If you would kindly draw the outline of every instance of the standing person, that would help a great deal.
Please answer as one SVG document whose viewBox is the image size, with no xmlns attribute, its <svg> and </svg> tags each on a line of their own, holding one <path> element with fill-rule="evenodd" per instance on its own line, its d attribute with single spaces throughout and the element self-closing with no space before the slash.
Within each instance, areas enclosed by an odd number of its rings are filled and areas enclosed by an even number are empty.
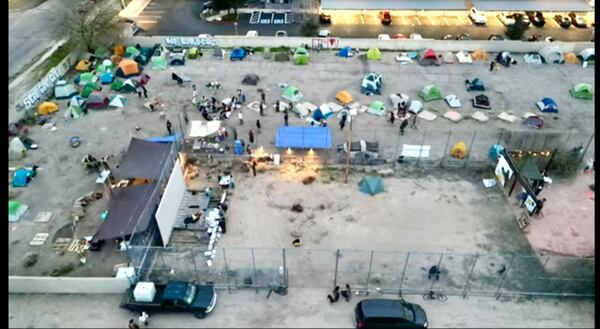
<svg viewBox="0 0 600 329">
<path fill-rule="evenodd" d="M 240 125 L 243 125 L 243 117 L 241 109 L 240 110 L 238 114 L 239 122 Z"/>
<path fill-rule="evenodd" d="M 140 85 L 143 92 L 144 96 L 147 100 L 148 97 L 147 94 L 147 90 L 143 84 L 141 85 Z"/>
<path fill-rule="evenodd" d="M 259 106 L 259 111 L 261 116 L 264 116 L 264 111 L 265 103 L 263 102 L 261 102 Z"/>
<path fill-rule="evenodd" d="M 252 130 L 249 130 L 248 135 L 249 139 L 249 143 L 254 143 L 254 134 Z"/>
<path fill-rule="evenodd" d="M 395 115 L 393 111 L 391 112 L 390 113 L 390 117 L 389 119 L 391 124 L 393 125 L 395 121 Z"/>
<path fill-rule="evenodd" d="M 262 91 L 261 94 L 261 103 L 266 103 L 266 96 L 264 91 Z"/>
<path fill-rule="evenodd" d="M 275 105 L 275 110 L 276 112 L 280 112 L 280 101 L 278 100 L 276 100 Z"/>
<path fill-rule="evenodd" d="M 142 91 L 140 86 L 138 86 L 140 85 L 136 86 L 136 91 L 138 95 L 139 98 L 143 97 L 142 96 Z"/>
<path fill-rule="evenodd" d="M 252 153 L 252 151 L 249 144 L 247 145 L 246 146 L 246 151 L 248 155 L 251 155 Z"/>
<path fill-rule="evenodd" d="M 169 135 L 172 135 L 172 125 L 170 121 L 168 119 L 166 122 L 166 127 Z"/>
<path fill-rule="evenodd" d="M 495 62 L 493 59 L 490 64 L 490 71 L 493 71 L 495 66 Z"/>
<path fill-rule="evenodd" d="M 146 326 L 148 326 L 148 321 L 149 315 L 145 312 L 143 311 L 141 315 L 138 320 L 139 323 L 143 323 Z"/>
<path fill-rule="evenodd" d="M 192 99 L 196 99 L 197 97 L 197 88 L 195 84 L 192 84 Z"/>
<path fill-rule="evenodd" d="M 539 201 L 536 208 L 535 213 L 538 217 L 544 217 L 542 210 L 544 205 L 547 200 L 548 199 L 544 198 L 540 200 Z"/>
<path fill-rule="evenodd" d="M 346 114 L 343 114 L 339 123 L 340 127 L 340 130 L 343 130 L 345 126 L 347 118 Z"/>
<path fill-rule="evenodd" d="M 186 125 L 186 127 L 189 123 L 189 118 L 187 112 L 188 111 L 184 111 L 183 115 L 184 117 L 184 121 Z"/>
<path fill-rule="evenodd" d="M 351 298 L 351 289 L 349 285 L 350 284 L 347 284 L 345 285 L 346 289 L 341 291 L 342 298 L 343 296 L 347 302 L 349 302 Z"/>
<path fill-rule="evenodd" d="M 403 119 L 400 125 L 400 133 L 403 137 L 404 134 L 404 130 L 408 124 L 408 120 L 407 119 Z"/>
<path fill-rule="evenodd" d="M 256 124 L 257 129 L 257 133 L 260 134 L 261 128 L 261 124 L 259 119 L 257 119 Z"/>
<path fill-rule="evenodd" d="M 288 112 L 286 111 L 284 111 L 284 126 L 288 126 Z"/>
<path fill-rule="evenodd" d="M 232 133 L 234 141 L 238 139 L 238 136 L 237 131 L 233 126 L 232 129 Z"/>
<path fill-rule="evenodd" d="M 252 159 L 252 167 L 253 177 L 256 177 L 256 171 L 257 163 L 255 159 Z"/>
<path fill-rule="evenodd" d="M 338 301 L 340 296 L 340 291 L 339 293 L 340 287 L 338 286 L 336 286 L 333 291 L 333 298 L 331 295 L 327 295 L 328 300 L 329 298 L 330 304 L 331 304 Z"/>
<path fill-rule="evenodd" d="M 129 325 L 128 328 L 131 329 L 140 329 L 139 325 L 136 323 L 135 323 L 134 319 L 130 319 L 129 321 Z"/>
<path fill-rule="evenodd" d="M 414 129 L 418 129 L 417 124 L 418 117 L 416 113 L 413 113 L 413 115 L 411 119 L 411 125 L 410 127 Z"/>
</svg>

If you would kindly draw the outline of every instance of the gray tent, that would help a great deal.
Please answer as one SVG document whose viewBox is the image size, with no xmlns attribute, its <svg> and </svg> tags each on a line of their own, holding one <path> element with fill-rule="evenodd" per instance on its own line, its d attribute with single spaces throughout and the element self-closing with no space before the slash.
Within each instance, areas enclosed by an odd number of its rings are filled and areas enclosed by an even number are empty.
<svg viewBox="0 0 600 329">
<path fill-rule="evenodd" d="M 278 62 L 289 61 L 289 53 L 285 52 L 276 52 L 274 56 L 274 60 Z"/>
<path fill-rule="evenodd" d="M 218 58 L 224 58 L 225 56 L 225 51 L 221 48 L 215 48 L 215 49 L 213 53 L 213 57 Z"/>
<path fill-rule="evenodd" d="M 242 84 L 247 85 L 251 85 L 256 86 L 258 82 L 261 79 L 255 74 L 246 74 L 243 79 L 242 82 Z"/>
</svg>

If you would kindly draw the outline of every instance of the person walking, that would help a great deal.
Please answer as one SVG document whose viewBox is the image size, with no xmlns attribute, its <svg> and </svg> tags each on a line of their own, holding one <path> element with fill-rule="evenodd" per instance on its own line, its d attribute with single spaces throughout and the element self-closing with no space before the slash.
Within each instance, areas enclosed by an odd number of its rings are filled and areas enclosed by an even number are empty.
<svg viewBox="0 0 600 329">
<path fill-rule="evenodd" d="M 339 293 L 340 287 L 338 286 L 336 286 L 333 291 L 333 298 L 332 295 L 327 295 L 328 300 L 329 298 L 330 304 L 332 304 L 338 301 L 340 296 L 340 291 Z"/>
<path fill-rule="evenodd" d="M 414 129 L 418 129 L 417 124 L 418 117 L 416 113 L 414 113 L 411 119 L 411 125 L 410 127 Z"/>
<path fill-rule="evenodd" d="M 252 159 L 252 165 L 251 163 L 252 167 L 253 177 L 256 177 L 256 171 L 257 163 L 255 159 Z"/>
<path fill-rule="evenodd" d="M 347 117 L 344 113 L 344 116 L 343 114 L 339 123 L 340 126 L 340 130 L 343 130 L 345 126 L 347 118 Z"/>
<path fill-rule="evenodd" d="M 187 113 L 188 112 L 184 110 L 183 117 L 184 115 L 184 120 L 186 127 L 189 123 L 189 118 Z"/>
<path fill-rule="evenodd" d="M 400 133 L 403 137 L 404 133 L 404 130 L 408 124 L 408 123 L 407 119 L 403 119 L 400 125 Z"/>
<path fill-rule="evenodd" d="M 143 97 L 142 96 L 142 90 L 140 86 L 136 86 L 136 91 L 138 95 L 139 98 Z"/>
<path fill-rule="evenodd" d="M 232 128 L 232 134 L 234 141 L 238 139 L 237 137 L 238 137 L 237 131 L 233 126 Z"/>
<path fill-rule="evenodd" d="M 284 126 L 288 126 L 288 112 L 286 111 L 284 111 Z"/>
<path fill-rule="evenodd" d="M 144 96 L 147 100 L 148 97 L 147 94 L 147 90 L 143 84 L 140 85 L 143 92 Z"/>
<path fill-rule="evenodd" d="M 168 119 L 166 122 L 166 128 L 168 132 L 169 135 L 172 135 L 172 125 L 170 121 Z"/>
<path fill-rule="evenodd" d="M 138 320 L 139 323 L 143 323 L 145 325 L 143 326 L 148 326 L 148 321 L 149 315 L 145 312 L 143 311 L 141 315 Z"/>
<path fill-rule="evenodd" d="M 241 109 L 240 110 L 238 113 L 239 123 L 241 125 L 243 125 L 243 117 Z"/>
<path fill-rule="evenodd" d="M 390 113 L 390 117 L 389 119 L 391 124 L 393 125 L 395 121 L 395 115 L 393 111 L 391 112 Z"/>
<path fill-rule="evenodd" d="M 248 135 L 249 139 L 249 143 L 252 143 L 253 145 L 254 141 L 254 134 L 252 130 L 249 130 Z"/>
<path fill-rule="evenodd" d="M 251 151 L 250 145 L 246 145 L 246 153 L 249 155 L 253 154 L 252 153 L 252 149 Z"/>
<path fill-rule="evenodd" d="M 256 120 L 257 133 L 260 134 L 261 130 L 261 124 L 259 119 Z"/>
<path fill-rule="evenodd" d="M 496 64 L 494 60 L 492 60 L 490 64 L 490 71 L 493 71 L 495 67 L 495 63 Z"/>
<path fill-rule="evenodd" d="M 262 91 L 261 94 L 261 103 L 266 103 L 266 96 L 264 91 Z"/>
<path fill-rule="evenodd" d="M 134 319 L 130 319 L 129 322 L 128 328 L 131 329 L 140 329 L 139 325 L 136 323 L 135 323 Z"/>
<path fill-rule="evenodd" d="M 262 116 L 266 115 L 264 113 L 265 103 L 263 102 L 262 101 L 259 105 L 259 111 L 261 116 Z"/>
<path fill-rule="evenodd" d="M 278 100 L 276 100 L 275 105 L 275 112 L 280 112 L 280 101 Z"/>
<path fill-rule="evenodd" d="M 341 291 L 341 296 L 344 297 L 347 302 L 349 302 L 351 298 L 351 289 L 349 285 L 350 284 L 347 284 L 345 285 L 346 289 Z"/>
</svg>

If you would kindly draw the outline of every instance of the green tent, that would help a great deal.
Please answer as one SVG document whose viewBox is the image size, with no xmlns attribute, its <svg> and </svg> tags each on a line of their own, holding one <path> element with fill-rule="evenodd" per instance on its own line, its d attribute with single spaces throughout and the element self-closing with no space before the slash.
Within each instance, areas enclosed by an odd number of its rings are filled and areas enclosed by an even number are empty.
<svg viewBox="0 0 600 329">
<path fill-rule="evenodd" d="M 381 60 L 381 53 L 379 49 L 377 48 L 370 48 L 367 53 L 367 59 L 372 60 Z"/>
<path fill-rule="evenodd" d="M 583 99 L 587 99 L 589 100 L 593 98 L 593 90 L 590 84 L 580 83 L 578 84 L 573 86 L 569 91 L 572 97 L 577 98 Z"/>
<path fill-rule="evenodd" d="M 525 160 L 523 164 L 519 170 L 519 174 L 523 177 L 533 180 L 543 180 L 543 176 L 534 161 L 530 158 L 529 158 Z"/>
<path fill-rule="evenodd" d="M 96 82 L 97 81 L 97 77 L 91 72 L 87 72 L 79 74 L 77 83 L 82 86 L 87 84 L 91 82 L 92 83 Z"/>
<path fill-rule="evenodd" d="M 15 222 L 19 220 L 21 216 L 25 213 L 28 208 L 28 206 L 21 203 L 17 201 L 11 200 L 9 200 L 9 222 Z"/>
<path fill-rule="evenodd" d="M 301 47 L 297 47 L 295 51 L 293 57 L 294 63 L 298 65 L 304 65 L 308 64 L 309 60 L 309 55 L 308 51 L 305 48 Z"/>
<path fill-rule="evenodd" d="M 442 98 L 441 92 L 440 92 L 439 88 L 435 85 L 428 85 L 423 88 L 418 94 L 419 97 L 423 99 L 423 101 L 428 102 L 436 100 L 441 100 Z"/>
<path fill-rule="evenodd" d="M 84 87 L 81 93 L 81 96 L 84 98 L 88 98 L 89 96 L 92 92 L 97 90 L 101 90 L 101 87 L 98 86 L 94 83 L 87 83 Z"/>
<path fill-rule="evenodd" d="M 140 52 L 136 47 L 130 46 L 128 48 L 127 46 L 124 56 L 124 58 L 129 58 L 133 59 L 134 58 L 141 53 Z"/>
<path fill-rule="evenodd" d="M 191 59 L 197 59 L 199 53 L 199 49 L 197 47 L 193 47 L 189 49 L 188 54 L 188 58 Z"/>
<path fill-rule="evenodd" d="M 162 56 L 154 56 L 151 58 L 152 68 L 154 70 L 163 70 L 167 69 L 168 65 L 166 59 Z"/>
<path fill-rule="evenodd" d="M 293 86 L 288 86 L 284 91 L 282 95 L 283 98 L 291 102 L 299 102 L 302 98 L 303 96 L 299 89 Z"/>
<path fill-rule="evenodd" d="M 98 47 L 94 53 L 95 56 L 99 58 L 108 58 L 111 56 L 111 52 L 105 47 Z"/>
<path fill-rule="evenodd" d="M 381 178 L 376 176 L 365 176 L 359 183 L 358 185 L 361 192 L 368 194 L 372 196 L 379 193 L 384 191 L 383 182 Z"/>
<path fill-rule="evenodd" d="M 84 115 L 83 111 L 79 106 L 71 104 L 71 106 L 69 106 L 64 114 L 65 121 L 69 121 L 73 119 L 77 119 L 83 116 Z"/>
<path fill-rule="evenodd" d="M 120 91 L 123 86 L 123 82 L 120 80 L 116 79 L 111 85 L 111 90 L 116 91 Z"/>
<path fill-rule="evenodd" d="M 380 116 L 384 115 L 385 111 L 385 107 L 383 102 L 376 100 L 370 105 L 367 111 L 369 113 L 374 114 Z"/>
</svg>

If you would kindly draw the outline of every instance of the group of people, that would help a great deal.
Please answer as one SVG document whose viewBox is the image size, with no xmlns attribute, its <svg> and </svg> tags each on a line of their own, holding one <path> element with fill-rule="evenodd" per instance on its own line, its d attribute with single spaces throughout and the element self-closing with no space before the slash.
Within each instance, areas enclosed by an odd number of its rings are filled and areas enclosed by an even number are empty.
<svg viewBox="0 0 600 329">
<path fill-rule="evenodd" d="M 399 127 L 400 131 L 400 135 L 404 135 L 405 130 L 409 124 L 408 113 L 408 102 L 399 102 L 397 106 L 396 114 L 393 110 L 389 112 L 389 122 L 393 125 L 397 117 L 400 121 L 400 125 Z M 413 114 L 410 120 L 411 128 L 417 129 L 417 115 Z"/>
<path fill-rule="evenodd" d="M 351 295 L 351 289 L 349 284 L 345 284 L 345 289 L 340 291 L 340 287 L 339 286 L 335 286 L 335 287 L 332 294 L 328 294 L 327 297 L 330 303 L 331 304 L 332 304 L 339 301 L 340 297 L 340 295 L 348 302 L 350 301 Z"/>
</svg>

